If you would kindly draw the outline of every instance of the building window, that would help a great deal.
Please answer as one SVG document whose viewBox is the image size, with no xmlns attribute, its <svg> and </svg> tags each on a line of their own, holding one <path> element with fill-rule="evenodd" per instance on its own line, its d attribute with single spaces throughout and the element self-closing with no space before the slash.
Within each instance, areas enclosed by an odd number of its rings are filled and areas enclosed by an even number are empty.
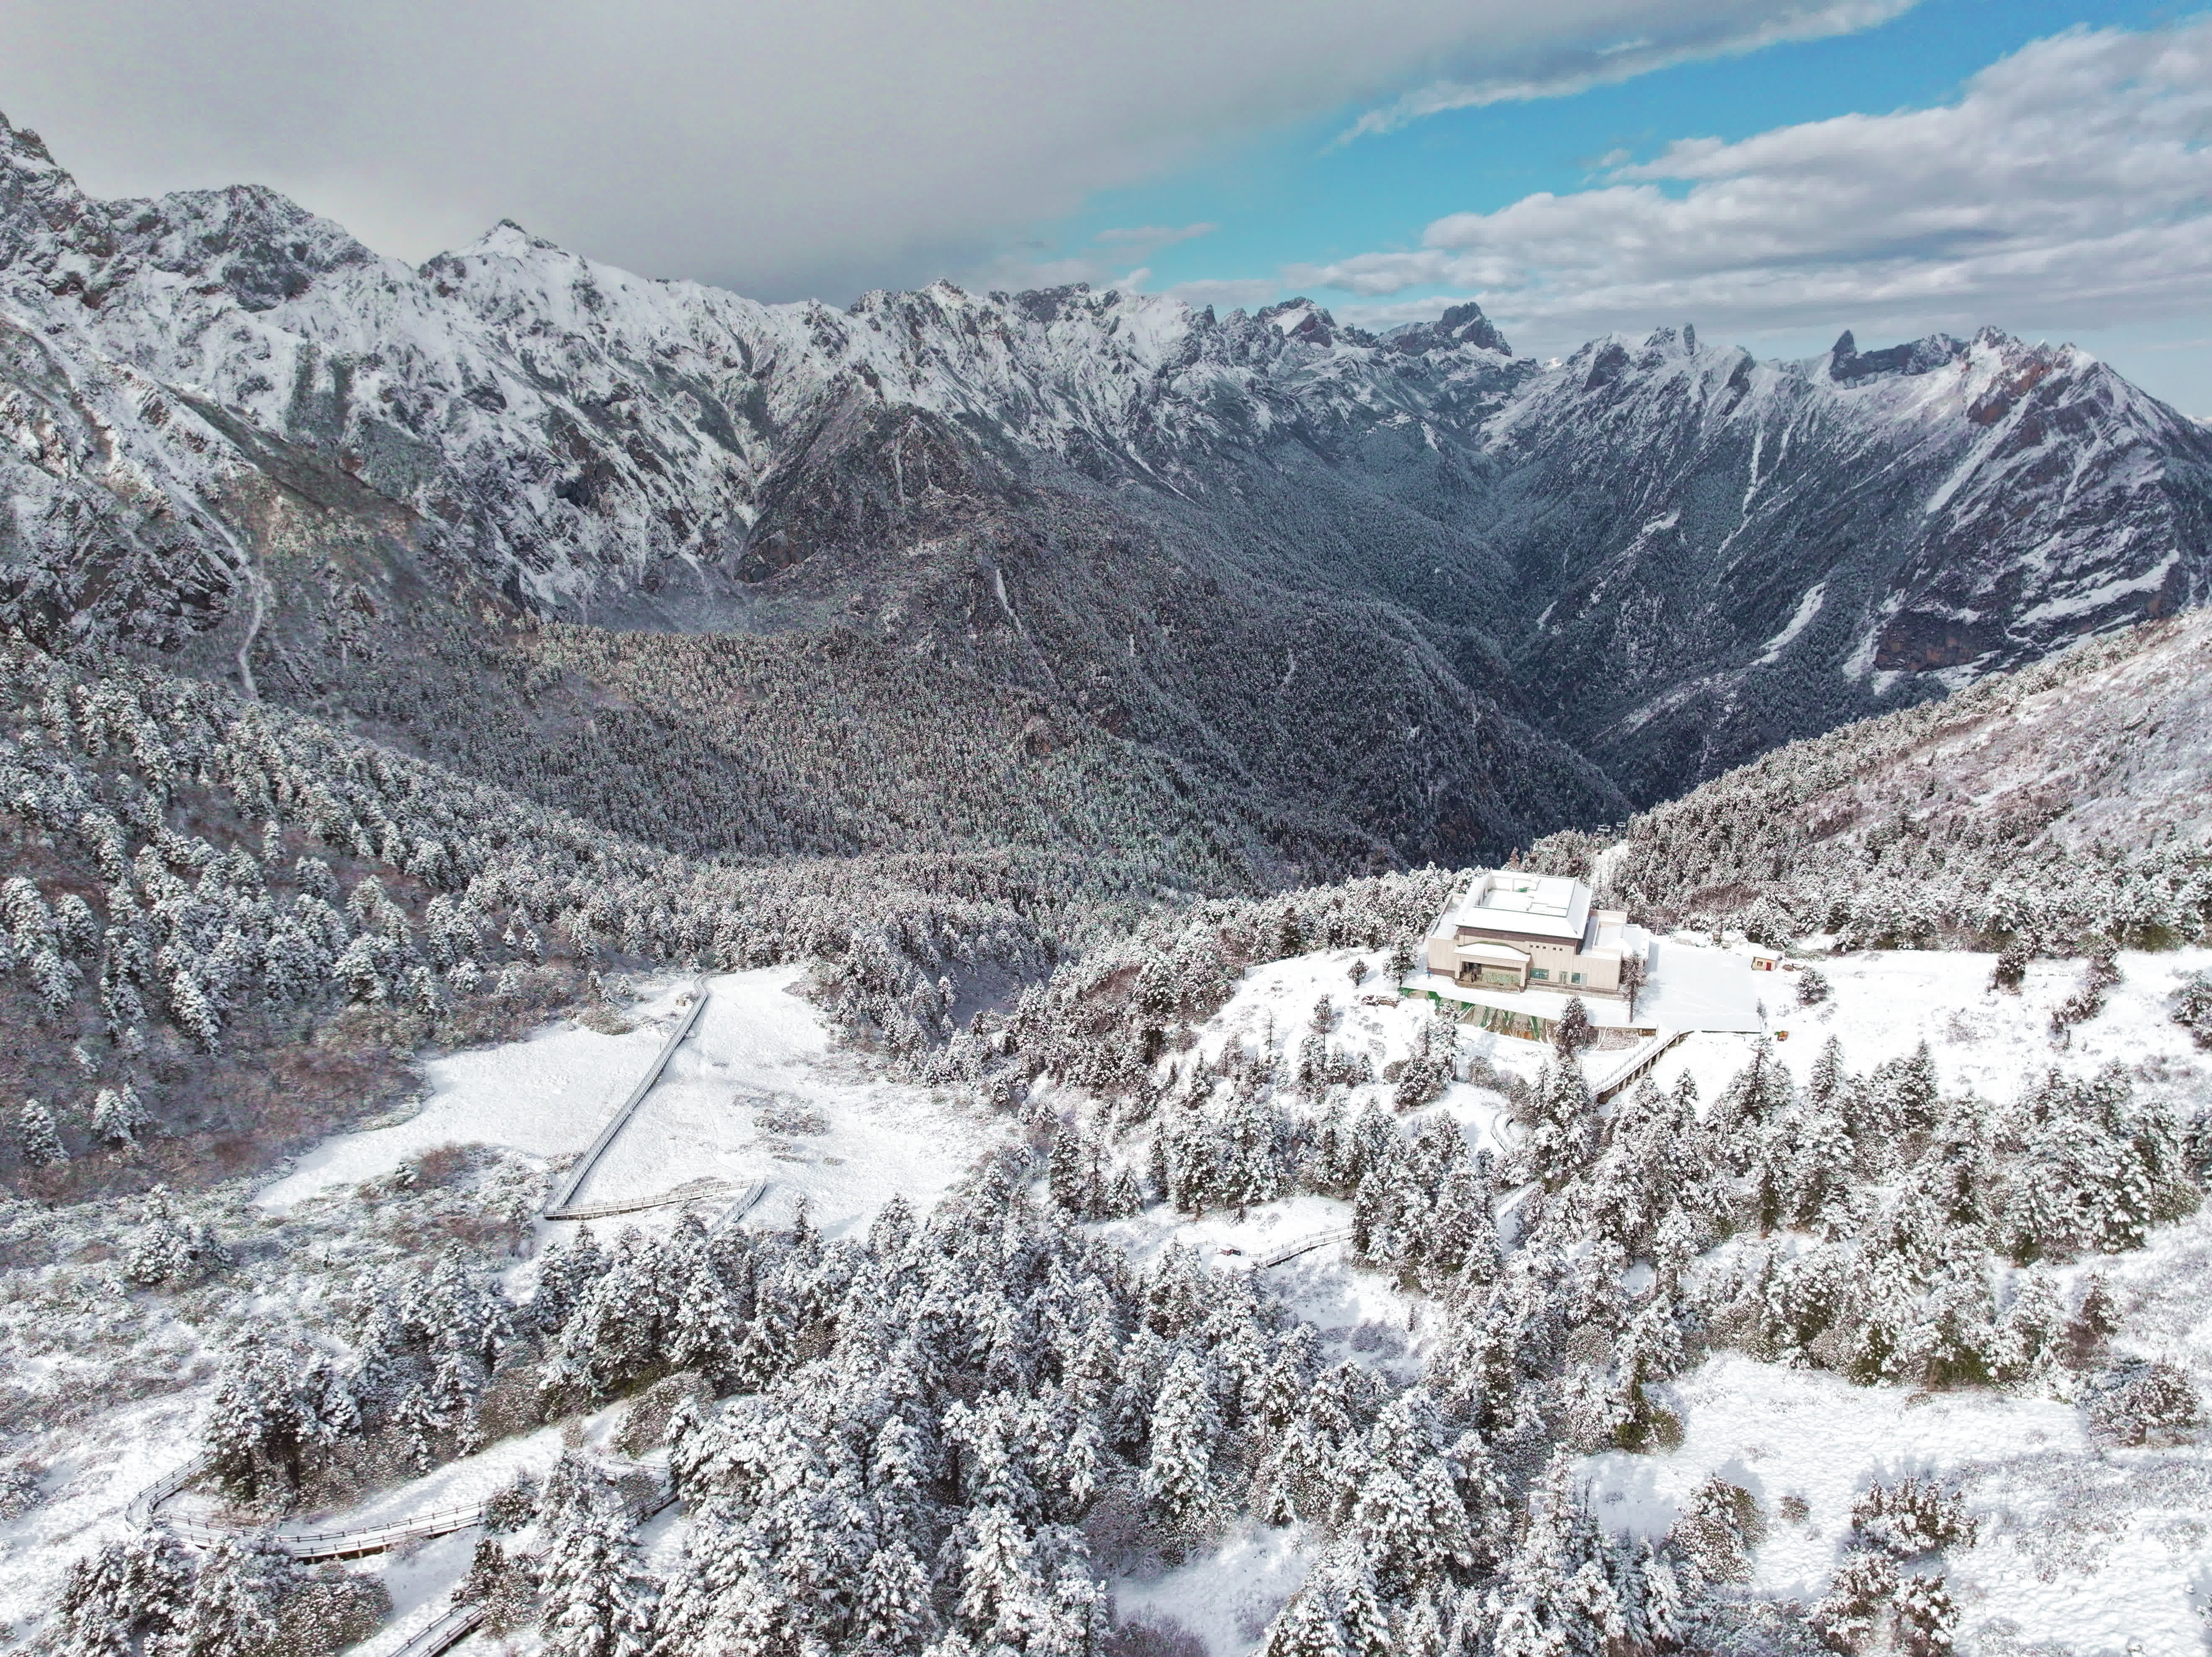
<svg viewBox="0 0 2212 1657">
<path fill-rule="evenodd" d="M 1541 968 L 1533 968 L 1530 974 L 1531 977 L 1535 980 L 1547 980 L 1549 976 L 1548 969 Z"/>
<path fill-rule="evenodd" d="M 1583 974 L 1580 973 L 1572 973 L 1571 976 L 1571 982 L 1578 985 L 1583 983 L 1584 980 Z"/>
</svg>

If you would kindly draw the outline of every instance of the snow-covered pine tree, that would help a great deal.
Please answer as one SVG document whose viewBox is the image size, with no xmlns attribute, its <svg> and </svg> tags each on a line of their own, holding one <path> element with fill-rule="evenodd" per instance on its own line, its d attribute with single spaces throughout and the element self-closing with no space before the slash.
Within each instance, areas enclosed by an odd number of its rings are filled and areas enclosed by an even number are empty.
<svg viewBox="0 0 2212 1657">
<path fill-rule="evenodd" d="M 204 1431 L 206 1449 L 217 1477 L 233 1491 L 249 1500 L 259 1499 L 273 1484 L 284 1492 L 298 1491 L 313 1460 L 354 1424 L 357 1410 L 351 1394 L 325 1357 L 303 1345 L 276 1342 L 250 1328 L 236 1339 L 225 1362 Z"/>
<path fill-rule="evenodd" d="M 153 1126 L 154 1120 L 131 1083 L 126 1079 L 118 1088 L 102 1088 L 96 1094 L 91 1114 L 93 1131 L 106 1143 L 118 1146 L 134 1144 L 141 1134 Z"/>
<path fill-rule="evenodd" d="M 1552 1044 L 1561 1062 L 1577 1059 L 1595 1042 L 1597 1033 L 1589 1016 L 1587 1005 L 1580 997 L 1571 997 L 1553 1029 Z"/>
<path fill-rule="evenodd" d="M 1220 1421 L 1203 1359 L 1186 1350 L 1171 1361 L 1152 1413 L 1150 1449 L 1142 1482 L 1145 1493 L 1172 1527 L 1187 1531 L 1203 1526 L 1216 1500 L 1210 1477 L 1215 1443 L 1220 1431 Z"/>
<path fill-rule="evenodd" d="M 938 1629 L 927 1578 L 906 1542 L 896 1540 L 872 1553 L 858 1587 L 854 1632 L 865 1651 L 901 1654 L 916 1651 Z"/>
<path fill-rule="evenodd" d="M 27 1098 L 18 1115 L 18 1131 L 21 1157 L 26 1166 L 34 1168 L 58 1166 L 70 1160 L 52 1114 L 40 1100 Z"/>
<path fill-rule="evenodd" d="M 140 1223 L 124 1250 L 124 1272 L 131 1281 L 145 1286 L 187 1287 L 231 1259 L 209 1225 L 191 1223 L 166 1185 L 155 1185 L 143 1198 Z"/>
<path fill-rule="evenodd" d="M 645 1568 L 625 1512 L 611 1499 L 569 1505 L 552 1524 L 539 1567 L 544 1603 L 539 1624 L 548 1651 L 560 1657 L 641 1657 L 651 1649 L 654 1615 L 661 1585 Z"/>
<path fill-rule="evenodd" d="M 1579 1062 L 1570 1056 L 1544 1065 L 1528 1096 L 1522 1138 L 1511 1154 L 1517 1174 L 1540 1182 L 1547 1192 L 1556 1192 L 1583 1173 L 1596 1148 L 1598 1125 L 1595 1108 Z"/>
<path fill-rule="evenodd" d="M 145 1642 L 166 1641 L 181 1620 L 191 1597 L 195 1574 L 191 1558 L 174 1539 L 160 1531 L 149 1531 L 124 1540 L 112 1541 L 70 1564 L 58 1602 L 56 1625 L 51 1636 L 55 1657 L 133 1657 Z"/>
<path fill-rule="evenodd" d="M 1496 1657 L 1600 1657 L 1616 1650 L 1636 1650 L 1640 1646 L 1607 1567 L 1609 1550 L 1580 1491 L 1572 1482 L 1566 1457 L 1556 1457 L 1529 1495 L 1529 1526 L 1505 1573 L 1492 1648 Z"/>
<path fill-rule="evenodd" d="M 276 1645 L 280 1630 L 280 1601 L 299 1571 L 295 1561 L 270 1543 L 227 1539 L 216 1544 L 204 1558 L 173 1637 L 175 1648 L 187 1657 L 259 1657 Z"/>
</svg>

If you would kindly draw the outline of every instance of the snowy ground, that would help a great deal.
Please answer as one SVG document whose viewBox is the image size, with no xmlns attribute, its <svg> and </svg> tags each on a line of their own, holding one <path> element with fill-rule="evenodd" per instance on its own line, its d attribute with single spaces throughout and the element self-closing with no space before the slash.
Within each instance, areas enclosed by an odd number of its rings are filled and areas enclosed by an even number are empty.
<svg viewBox="0 0 2212 1657">
<path fill-rule="evenodd" d="M 1303 1583 L 1319 1548 L 1318 1539 L 1303 1524 L 1273 1528 L 1254 1523 L 1239 1527 L 1218 1546 L 1202 1557 L 1147 1581 L 1127 1579 L 1115 1585 L 1115 1615 L 1125 1621 L 1170 1619 L 1202 1639 L 1211 1657 L 1226 1657 L 1256 1648 L 1275 1614 Z"/>
<path fill-rule="evenodd" d="M 1927 1041 L 1945 1089 L 2008 1102 L 2053 1068 L 2087 1076 L 2117 1060 L 2148 1081 L 2203 1091 L 2212 1061 L 2168 1016 L 2167 999 L 2183 974 L 2212 966 L 2212 950 L 2123 953 L 2116 962 L 2123 975 L 2098 1017 L 2075 1028 L 2067 1045 L 2052 1040 L 2050 1015 L 2081 983 L 2085 963 L 2071 961 L 2032 962 L 2020 995 L 1992 994 L 1988 986 L 1994 956 L 1968 953 L 1881 950 L 1814 962 L 1832 987 L 1829 1001 L 1810 1009 L 1796 1006 L 1797 974 L 1759 974 L 1777 1055 L 1802 1083 L 1830 1034 L 1839 1039 L 1847 1066 L 1861 1073 Z M 1661 1060 L 1653 1075 L 1663 1088 L 1686 1069 L 1708 1102 L 1747 1059 L 1753 1037 L 1707 1034 L 1691 1036 Z"/>
<path fill-rule="evenodd" d="M 922 1212 L 1008 1130 L 1001 1120 L 945 1102 L 926 1089 L 882 1080 L 858 1057 L 833 1051 L 820 1011 L 794 993 L 799 973 L 781 968 L 708 978 L 707 1009 L 654 1089 L 592 1171 L 575 1200 L 586 1205 L 656 1195 L 700 1178 L 772 1182 L 753 1223 L 784 1223 L 802 1195 L 829 1235 L 863 1226 L 895 1192 Z M 440 1144 L 487 1144 L 549 1161 L 582 1151 L 650 1064 L 672 1024 L 689 980 L 670 980 L 653 986 L 629 1014 L 636 1028 L 611 1036 L 570 1023 L 500 1047 L 453 1055 L 428 1065 L 429 1095 L 418 1113 L 401 1122 L 337 1138 L 309 1153 L 258 1199 L 273 1210 L 382 1174 Z"/>
<path fill-rule="evenodd" d="M 1833 1375 L 1787 1369 L 1726 1352 L 1667 1389 L 1686 1430 L 1681 1448 L 1666 1455 L 1597 1455 L 1583 1464 L 1607 1527 L 1654 1535 L 1672 1525 L 1681 1501 L 1712 1472 L 1753 1492 L 1770 1515 L 1771 1536 L 1754 1557 L 1754 1591 L 1809 1602 L 1819 1596 L 1843 1549 L 1852 1502 L 1870 1481 L 1933 1472 L 1956 1482 L 1983 1527 L 1976 1546 L 1950 1551 L 1948 1583 L 1962 1608 L 1961 1653 L 2008 1652 L 2011 1641 L 2054 1640 L 2077 1657 L 2203 1652 L 2212 1581 L 2212 1444 L 2119 1449 L 2091 1446 L 2071 1404 L 1976 1389 L 1933 1394 L 1893 1387 L 1856 1387 Z M 2212 1213 L 2160 1231 L 2144 1252 L 2080 1263 L 2074 1272 L 2101 1272 L 2120 1298 L 2124 1319 L 2116 1346 L 2179 1363 L 2204 1392 L 2212 1386 Z M 1808 1505 L 1804 1522 L 1794 1527 L 1775 1516 L 1781 1498 L 1794 1494 Z"/>
<path fill-rule="evenodd" d="M 64 1563 L 131 1533 L 125 1509 L 137 1493 L 191 1459 L 187 1442 L 198 1399 L 194 1395 L 172 1393 L 114 1411 L 70 1435 L 64 1453 L 48 1458 L 44 1498 L 17 1521 L 0 1527 L 0 1643 L 44 1611 L 58 1581 Z"/>
<path fill-rule="evenodd" d="M 1607 1527 L 1654 1535 L 1673 1525 L 1683 1499 L 1715 1472 L 1759 1497 L 1771 1532 L 1754 1557 L 1753 1592 L 1811 1601 L 1823 1593 L 1848 1531 L 1850 1504 L 1871 1480 L 1928 1472 L 1955 1478 L 1983 1526 L 1976 1547 L 1952 1551 L 1948 1582 L 1962 1605 L 1961 1657 L 2035 1649 L 2094 1657 L 2204 1652 L 2212 1601 L 2212 1444 L 2118 1450 L 2089 1445 L 2072 1404 L 1982 1390 L 1931 1394 L 1760 1363 L 1733 1351 L 1717 1356 L 1668 1389 L 1686 1438 L 1671 1454 L 1590 1457 L 1583 1464 Z M 2182 974 L 2212 965 L 2212 950 L 2124 955 L 2104 1011 L 2061 1044 L 2050 1035 L 2050 1013 L 2081 980 L 2081 962 L 2035 962 L 2019 996 L 1990 993 L 1991 956 L 1897 950 L 1818 960 L 1832 995 L 1813 1010 L 1796 1006 L 1796 974 L 1755 975 L 1778 1055 L 1802 1082 L 1831 1033 L 1861 1073 L 1927 1041 L 1946 1089 L 2008 1100 L 2054 1066 L 2081 1075 L 2116 1061 L 2185 1102 L 2206 1096 L 2212 1065 L 2168 1017 L 2167 998 Z M 1427 1002 L 1361 1002 L 1338 951 L 1274 963 L 1249 971 L 1227 1005 L 1196 1032 L 1199 1049 L 1217 1059 L 1228 1041 L 1273 1041 L 1289 1061 L 1321 994 L 1337 1006 L 1331 1042 L 1367 1052 L 1380 1069 L 1411 1051 Z M 2103 1274 L 2124 1308 L 2118 1348 L 2177 1363 L 2212 1397 L 2212 1211 L 2157 1234 L 2150 1249 L 2072 1267 Z M 1200 1633 L 1217 1657 L 1253 1648 L 1255 1608 L 1285 1599 L 1310 1563 L 1310 1539 L 1255 1527 L 1204 1558 L 1152 1581 L 1117 1585 L 1122 1611 L 1161 1611 Z M 1413 1376 L 1422 1353 L 1421 1307 L 1380 1273 L 1349 1267 L 1338 1244 L 1265 1272 L 1297 1311 L 1324 1329 L 1329 1360 L 1352 1357 Z M 1102 1229 L 1141 1259 L 1176 1241 L 1218 1270 L 1251 1269 L 1269 1253 L 1348 1223 L 1347 1205 L 1306 1195 L 1191 1222 L 1164 1208 Z M 1709 1104 L 1748 1059 L 1758 1036 L 1707 1033 L 1691 1037 L 1664 1057 L 1654 1075 L 1662 1087 L 1686 1070 Z M 1534 1075 L 1549 1047 L 1461 1027 L 1461 1052 L 1510 1074 Z M 1510 1132 L 1497 1093 L 1462 1083 L 1439 1102 L 1481 1144 Z M 1787 1495 L 1807 1502 L 1804 1521 L 1790 1524 L 1777 1511 Z"/>
<path fill-rule="evenodd" d="M 1419 1028 L 1436 1017 L 1426 999 L 1401 998 L 1388 977 L 1374 974 L 1355 987 L 1348 975 L 1349 964 L 1366 957 L 1356 951 L 1338 950 L 1255 966 L 1246 972 L 1229 1001 L 1195 1031 L 1195 1052 L 1217 1063 L 1231 1040 L 1253 1051 L 1270 1041 L 1285 1067 L 1294 1063 L 1298 1045 L 1309 1032 L 1310 1015 L 1321 997 L 1328 996 L 1335 1013 L 1328 1037 L 1334 1050 L 1367 1054 L 1379 1079 L 1388 1065 L 1413 1053 Z M 1503 1096 L 1487 1089 L 1462 1083 L 1451 1087 L 1435 1108 L 1455 1116 L 1474 1144 L 1497 1144 L 1504 1105 Z M 1501 1071 L 1533 1076 L 1550 1048 L 1461 1024 L 1457 1031 L 1460 1053 L 1492 1061 Z M 1381 1082 L 1358 1091 L 1388 1103 L 1391 1087 Z"/>
</svg>

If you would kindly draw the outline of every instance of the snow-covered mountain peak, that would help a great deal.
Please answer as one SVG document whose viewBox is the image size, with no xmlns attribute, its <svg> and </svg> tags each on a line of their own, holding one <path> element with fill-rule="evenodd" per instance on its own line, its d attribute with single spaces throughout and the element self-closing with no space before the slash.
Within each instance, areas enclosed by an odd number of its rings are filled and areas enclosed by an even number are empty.
<svg viewBox="0 0 2212 1657">
<path fill-rule="evenodd" d="M 1060 487 L 1074 471 L 1176 518 L 1221 556 L 1367 583 L 1454 626 L 1504 640 L 1594 752 L 1626 742 L 1670 784 L 1767 740 L 1732 701 L 1746 674 L 1786 671 L 1803 691 L 1774 738 L 1861 713 L 1905 675 L 1948 684 L 2212 592 L 2212 441 L 2087 354 L 1987 331 L 1861 350 L 1851 335 L 1808 362 L 1763 362 L 1680 325 L 1596 339 L 1548 365 L 1518 357 L 1475 303 L 1380 335 L 1342 323 L 1308 296 L 1227 315 L 1124 288 L 972 293 L 948 282 L 853 302 L 767 305 L 695 282 L 646 278 L 561 247 L 508 220 L 416 269 L 384 258 L 275 191 L 247 187 L 108 204 L 89 199 L 32 134 L 0 123 L 0 433 L 16 516 L 0 549 L 0 596 L 83 586 L 124 616 L 149 602 L 82 555 L 86 537 L 186 566 L 205 615 L 248 556 L 240 481 L 331 500 L 378 502 L 378 528 L 436 544 L 526 604 L 570 612 L 680 580 L 771 583 L 823 546 L 912 544 L 917 489 L 945 513 L 998 510 L 1018 489 Z M 1686 756 L 1654 738 L 1669 719 L 1697 738 Z M 908 477 L 910 443 L 934 455 Z"/>
<path fill-rule="evenodd" d="M 533 234 L 513 218 L 502 218 L 464 247 L 437 257 L 432 260 L 471 255 L 489 257 L 525 258 L 532 253 L 548 253 L 567 258 L 573 257 L 554 242 Z"/>
<path fill-rule="evenodd" d="M 1382 337 L 1395 349 L 1408 355 L 1468 347 L 1510 357 L 1513 354 L 1504 337 L 1473 300 L 1448 307 L 1436 321 L 1403 325 L 1387 332 Z"/>
</svg>

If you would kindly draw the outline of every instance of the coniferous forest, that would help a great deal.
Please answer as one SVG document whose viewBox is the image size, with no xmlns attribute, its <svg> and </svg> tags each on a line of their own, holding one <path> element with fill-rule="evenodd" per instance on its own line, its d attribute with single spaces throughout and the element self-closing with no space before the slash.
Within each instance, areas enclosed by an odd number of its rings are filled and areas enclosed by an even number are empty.
<svg viewBox="0 0 2212 1657">
<path fill-rule="evenodd" d="M 596 265 L 514 228 L 410 268 L 265 190 L 102 203 L 4 118 L 0 124 L 0 1651 L 100 1657 L 1645 1657 L 1645 1654 L 2048 1654 L 2197 1649 L 2212 1476 L 2212 626 L 2203 608 L 2212 439 L 2084 354 L 1984 334 L 1773 364 L 1674 330 L 1522 358 L 1474 305 L 1370 331 L 1301 300 L 1228 316 L 1121 292 L 917 293 L 779 307 Z M 1525 1026 L 1434 992 L 1428 939 L 1486 867 L 1577 881 L 1656 950 L 1740 970 L 1751 1016 L 1681 1024 L 1595 991 Z"/>
</svg>

